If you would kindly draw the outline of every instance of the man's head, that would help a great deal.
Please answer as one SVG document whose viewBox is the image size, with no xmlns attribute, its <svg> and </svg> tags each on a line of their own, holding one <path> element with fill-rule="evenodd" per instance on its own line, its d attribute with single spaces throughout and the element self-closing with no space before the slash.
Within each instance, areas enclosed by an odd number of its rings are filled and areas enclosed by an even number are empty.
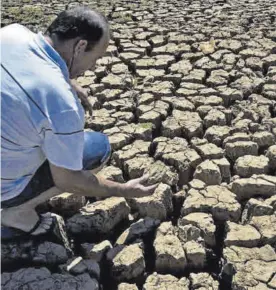
<svg viewBox="0 0 276 290">
<path fill-rule="evenodd" d="M 107 48 L 109 40 L 109 26 L 104 16 L 86 7 L 78 7 L 61 12 L 48 28 L 46 34 L 51 40 L 55 48 L 65 60 L 67 64 L 71 78 L 74 78 L 89 69 L 93 70 L 95 66 L 96 60 L 104 54 Z"/>
</svg>

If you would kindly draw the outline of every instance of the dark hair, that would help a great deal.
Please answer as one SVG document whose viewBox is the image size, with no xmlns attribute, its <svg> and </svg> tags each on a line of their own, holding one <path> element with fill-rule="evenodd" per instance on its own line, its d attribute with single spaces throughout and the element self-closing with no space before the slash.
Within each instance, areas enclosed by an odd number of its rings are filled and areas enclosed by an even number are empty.
<svg viewBox="0 0 276 290">
<path fill-rule="evenodd" d="M 46 34 L 50 36 L 56 34 L 61 41 L 72 39 L 77 37 L 81 37 L 89 42 L 86 50 L 90 49 L 103 37 L 104 31 L 108 29 L 108 25 L 107 21 L 103 15 L 87 7 L 81 6 L 82 7 L 77 7 L 61 12 L 57 17 L 50 25 L 46 30 Z"/>
</svg>

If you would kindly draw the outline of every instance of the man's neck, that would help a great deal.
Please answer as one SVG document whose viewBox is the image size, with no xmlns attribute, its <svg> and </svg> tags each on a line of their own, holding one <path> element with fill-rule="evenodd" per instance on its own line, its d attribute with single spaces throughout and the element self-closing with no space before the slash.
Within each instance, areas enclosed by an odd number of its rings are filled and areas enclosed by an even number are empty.
<svg viewBox="0 0 276 290">
<path fill-rule="evenodd" d="M 68 64 L 69 62 L 68 57 L 65 52 L 63 48 L 63 45 L 61 45 L 60 41 L 54 36 L 51 37 L 47 35 L 43 35 L 43 36 L 48 43 L 55 49 L 64 60 L 68 68 Z"/>
</svg>

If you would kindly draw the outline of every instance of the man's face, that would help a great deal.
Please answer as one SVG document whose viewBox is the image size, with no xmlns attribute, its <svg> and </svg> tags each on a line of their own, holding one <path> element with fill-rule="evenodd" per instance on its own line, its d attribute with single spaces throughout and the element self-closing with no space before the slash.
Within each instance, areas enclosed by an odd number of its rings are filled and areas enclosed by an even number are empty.
<svg viewBox="0 0 276 290">
<path fill-rule="evenodd" d="M 106 51 L 107 48 L 109 43 L 109 33 L 105 33 L 99 42 L 93 47 L 87 51 L 86 50 L 86 45 L 81 46 L 81 48 L 77 47 L 78 51 L 77 55 L 75 55 L 73 59 L 72 64 L 70 71 L 70 78 L 75 78 L 78 76 L 82 75 L 85 71 L 90 70 L 95 70 L 96 60 L 103 56 Z M 84 40 L 80 40 L 80 42 L 84 41 L 84 42 L 88 43 Z M 79 45 L 78 43 L 77 46 Z"/>
</svg>

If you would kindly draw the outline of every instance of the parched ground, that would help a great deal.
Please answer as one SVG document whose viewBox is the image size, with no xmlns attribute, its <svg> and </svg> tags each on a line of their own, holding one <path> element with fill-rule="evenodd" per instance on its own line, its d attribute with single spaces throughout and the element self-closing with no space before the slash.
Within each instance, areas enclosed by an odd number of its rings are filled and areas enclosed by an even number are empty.
<svg viewBox="0 0 276 290">
<path fill-rule="evenodd" d="M 178 0 L 134 1 L 127 0 L 79 2 L 22 0 L 24 1 L 2 1 L 2 26 L 18 21 L 35 31 L 44 30 L 57 13 L 66 8 L 83 3 L 99 10 L 108 17 L 112 30 L 112 38 L 106 56 L 99 60 L 95 72 L 88 71 L 77 81 L 90 92 L 89 100 L 95 109 L 92 118 L 87 113 L 86 128 L 103 132 L 109 135 L 113 150 L 111 162 L 99 173 L 110 179 L 123 182 L 149 172 L 149 183 L 160 183 L 153 196 L 137 199 L 110 198 L 103 200 L 90 200 L 67 193 L 52 199 L 39 210 L 57 213 L 54 231 L 41 238 L 2 243 L 2 290 L 8 289 L 125 290 L 192 290 L 196 289 L 221 290 L 261 290 L 276 289 L 276 68 L 276 1 L 257 0 L 199 1 Z"/>
</svg>

